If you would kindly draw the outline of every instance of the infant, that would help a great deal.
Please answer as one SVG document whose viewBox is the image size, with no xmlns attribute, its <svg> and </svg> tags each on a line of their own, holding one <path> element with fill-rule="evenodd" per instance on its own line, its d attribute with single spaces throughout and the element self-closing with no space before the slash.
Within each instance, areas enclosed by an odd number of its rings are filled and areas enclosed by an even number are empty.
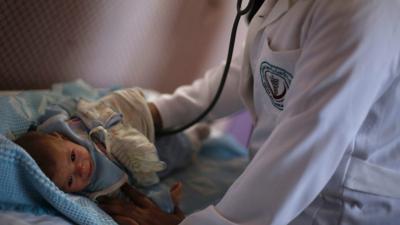
<svg viewBox="0 0 400 225">
<path fill-rule="evenodd" d="M 67 193 L 83 193 L 86 188 L 90 185 L 94 176 L 96 168 L 96 164 L 89 150 L 85 147 L 70 140 L 65 136 L 56 132 L 50 133 L 46 133 L 35 131 L 30 131 L 14 141 L 26 150 L 36 162 L 45 174 L 62 190 Z M 102 176 L 97 176 L 98 179 L 107 179 L 108 175 L 116 178 L 120 176 L 119 167 L 114 167 L 115 165 L 105 157 L 102 158 L 107 159 L 101 164 L 109 170 L 103 171 Z M 204 126 L 194 128 L 183 135 L 188 135 L 188 140 L 192 140 L 196 141 L 205 138 L 208 131 Z M 163 152 L 163 146 L 161 146 L 159 152 Z M 98 153 L 97 158 L 102 156 Z M 190 142 L 196 146 L 197 143 Z M 173 149 L 177 152 L 180 149 Z M 176 147 L 180 143 L 175 143 Z M 195 151 L 194 148 L 189 151 Z M 184 165 L 189 162 L 183 162 Z M 108 161 L 107 165 L 103 164 Z"/>
<path fill-rule="evenodd" d="M 153 122 L 142 93 L 136 89 L 126 89 L 112 93 L 95 102 L 82 101 L 78 102 L 76 117 L 71 117 L 65 113 L 54 113 L 54 109 L 42 120 L 36 131 L 31 131 L 14 141 L 28 152 L 47 176 L 64 192 L 82 194 L 94 199 L 100 196 L 115 193 L 125 183 L 141 187 L 150 187 L 157 183 L 159 175 L 164 176 L 174 169 L 187 165 L 191 160 L 193 155 L 200 147 L 200 142 L 208 136 L 209 130 L 208 125 L 202 125 L 180 134 L 162 138 L 155 142 Z"/>
</svg>

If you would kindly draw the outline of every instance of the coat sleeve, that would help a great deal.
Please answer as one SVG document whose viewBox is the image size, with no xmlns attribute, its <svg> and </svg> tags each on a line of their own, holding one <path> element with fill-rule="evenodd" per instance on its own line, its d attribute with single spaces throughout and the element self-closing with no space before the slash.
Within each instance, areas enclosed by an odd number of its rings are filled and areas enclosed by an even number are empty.
<svg viewBox="0 0 400 225">
<path fill-rule="evenodd" d="M 191 121 L 206 109 L 214 97 L 220 83 L 225 64 L 224 62 L 218 66 L 207 71 L 203 78 L 195 80 L 191 85 L 187 85 L 180 87 L 172 94 L 164 94 L 153 101 L 160 113 L 162 118 L 164 128 L 168 128 L 185 124 Z M 238 56 L 232 59 L 231 65 L 223 91 L 217 103 L 214 108 L 208 116 L 207 119 L 214 119 L 229 115 L 243 108 L 239 93 L 239 85 L 242 62 L 242 54 L 239 54 Z"/>
<path fill-rule="evenodd" d="M 279 120 L 279 124 L 268 139 L 264 143 L 252 161 L 243 173 L 230 188 L 218 205 L 211 206 L 188 217 L 181 223 L 185 225 L 209 224 L 230 225 L 239 224 L 243 225 L 258 224 L 280 225 L 287 224 L 302 212 L 319 194 L 335 172 L 345 152 L 349 148 L 374 102 L 381 96 L 394 76 L 398 76 L 400 46 L 399 7 L 399 2 L 354 0 L 348 1 L 317 1 L 310 12 L 313 19 L 306 37 L 301 44 L 302 53 L 295 67 L 294 77 L 283 113 Z"/>
</svg>

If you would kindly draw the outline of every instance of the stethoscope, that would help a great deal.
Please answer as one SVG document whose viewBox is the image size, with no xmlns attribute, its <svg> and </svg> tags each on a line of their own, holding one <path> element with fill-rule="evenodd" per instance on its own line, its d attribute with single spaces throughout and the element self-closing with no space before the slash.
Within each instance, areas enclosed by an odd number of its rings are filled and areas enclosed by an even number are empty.
<svg viewBox="0 0 400 225">
<path fill-rule="evenodd" d="M 215 95 L 213 99 L 207 108 L 193 120 L 185 125 L 181 127 L 175 128 L 168 130 L 163 130 L 156 134 L 161 135 L 169 135 L 181 132 L 204 119 L 204 118 L 213 108 L 217 102 L 222 92 L 230 67 L 235 42 L 238 25 L 241 17 L 246 14 L 251 10 L 254 5 L 255 0 L 250 0 L 247 6 L 242 10 L 241 8 L 242 0 L 237 0 L 236 12 L 237 11 L 234 21 L 231 33 L 227 57 L 226 62 L 219 86 Z"/>
</svg>

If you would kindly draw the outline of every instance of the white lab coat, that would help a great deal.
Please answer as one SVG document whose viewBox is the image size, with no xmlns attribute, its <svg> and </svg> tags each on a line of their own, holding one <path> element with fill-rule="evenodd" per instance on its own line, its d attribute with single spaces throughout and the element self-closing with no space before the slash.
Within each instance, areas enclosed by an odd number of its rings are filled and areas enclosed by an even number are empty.
<svg viewBox="0 0 400 225">
<path fill-rule="evenodd" d="M 266 0 L 251 22 L 243 55 L 233 62 L 224 92 L 210 117 L 222 117 L 242 108 L 241 100 L 252 115 L 254 122 L 254 129 L 249 147 L 254 157 L 244 172 L 233 184 L 219 203 L 187 217 L 181 224 L 210 225 L 257 225 L 270 224 L 274 225 L 293 224 L 397 224 L 400 217 L 400 121 L 400 0 L 280 0 Z M 196 81 L 190 86 L 181 87 L 172 95 L 165 95 L 154 102 L 160 111 L 165 127 L 170 127 L 189 121 L 207 106 L 216 89 L 224 66 L 220 66 L 208 72 L 204 78 Z"/>
</svg>

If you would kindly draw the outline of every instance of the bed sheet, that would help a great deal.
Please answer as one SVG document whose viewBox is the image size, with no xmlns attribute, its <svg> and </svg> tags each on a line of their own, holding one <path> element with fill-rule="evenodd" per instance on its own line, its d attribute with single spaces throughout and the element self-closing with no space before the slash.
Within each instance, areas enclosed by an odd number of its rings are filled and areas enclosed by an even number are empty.
<svg viewBox="0 0 400 225">
<path fill-rule="evenodd" d="M 210 204 L 214 204 L 218 202 L 227 189 L 240 174 L 248 163 L 247 151 L 229 135 L 215 134 L 205 142 L 201 150 L 192 164 L 186 168 L 176 172 L 161 181 L 164 184 L 169 186 L 178 181 L 183 182 L 183 192 L 181 206 L 182 210 L 187 214 L 203 208 Z M 30 92 L 7 92 L 6 96 L 0 97 L 0 118 L 2 122 L 0 129 L 0 134 L 7 136 L 10 139 L 26 131 L 34 122 L 47 104 L 62 101 L 68 98 L 82 96 L 95 99 L 114 89 L 96 90 L 81 81 L 66 83 L 56 85 L 50 90 L 45 90 Z M 63 211 L 61 215 L 36 211 L 26 210 L 17 207 L 12 211 L 2 208 L 0 212 L 0 221 L 5 220 L 16 220 L 15 225 L 22 220 L 29 224 L 45 224 L 50 221 L 53 223 L 68 224 L 71 220 L 75 223 L 86 224 L 80 220 L 76 220 Z M 14 109 L 16 105 L 20 106 L 19 111 Z M 97 208 L 94 212 L 102 211 Z M 36 207 L 43 207 L 40 203 Z M 89 207 L 96 207 L 94 204 Z"/>
</svg>

